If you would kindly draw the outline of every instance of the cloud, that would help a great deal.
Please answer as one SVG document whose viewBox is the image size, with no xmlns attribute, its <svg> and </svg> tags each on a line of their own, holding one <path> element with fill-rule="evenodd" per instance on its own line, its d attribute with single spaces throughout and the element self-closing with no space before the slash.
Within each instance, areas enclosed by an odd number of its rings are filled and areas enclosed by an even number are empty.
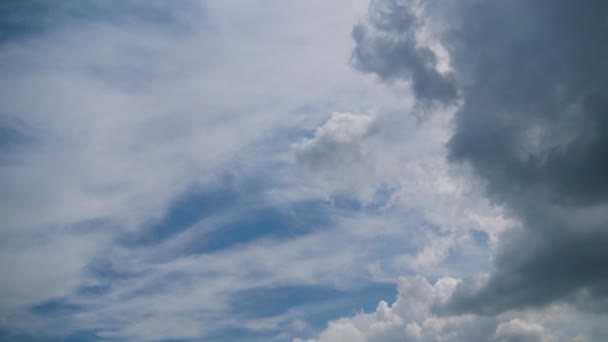
<svg viewBox="0 0 608 342">
<path fill-rule="evenodd" d="M 419 44 L 411 35 L 418 21 L 424 21 L 429 39 L 439 41 L 449 56 L 449 66 L 462 102 L 454 117 L 455 130 L 447 145 L 451 162 L 469 164 L 485 185 L 488 198 L 504 207 L 512 218 L 521 221 L 524 229 L 509 231 L 500 240 L 494 264 L 496 270 L 482 286 L 464 280 L 447 307 L 458 312 L 498 313 L 509 309 L 542 305 L 562 300 L 579 303 L 583 307 L 601 310 L 607 291 L 608 277 L 602 262 L 608 257 L 604 246 L 608 241 L 606 207 L 608 197 L 607 168 L 608 126 L 605 121 L 608 99 L 608 85 L 604 76 L 608 51 L 603 43 L 606 33 L 605 15 L 608 5 L 602 1 L 591 1 L 583 7 L 568 1 L 513 1 L 505 2 L 465 0 L 453 2 L 411 2 L 387 0 L 372 2 L 367 25 L 381 28 L 382 36 L 366 39 L 359 38 L 360 24 L 355 29 L 355 53 L 368 70 L 386 79 L 396 78 L 417 83 L 415 73 L 400 70 L 419 69 L 420 61 L 409 57 Z M 452 103 L 439 89 L 434 100 Z M 432 96 L 422 93 L 417 96 L 423 101 Z M 394 24 L 395 18 L 406 18 L 398 25 Z"/>
<path fill-rule="evenodd" d="M 573 293 L 571 283 L 558 283 L 561 269 L 547 267 L 549 260 L 559 260 L 588 284 L 597 281 L 597 260 L 604 259 L 597 234 L 604 222 L 604 206 L 587 206 L 602 197 L 592 191 L 572 192 L 570 186 L 561 187 L 559 172 L 515 173 L 514 188 L 527 190 L 525 199 L 504 191 L 497 180 L 485 174 L 493 203 L 482 197 L 467 168 L 445 160 L 469 160 L 476 173 L 484 175 L 482 162 L 476 163 L 467 143 L 456 144 L 469 95 L 462 66 L 470 59 L 457 57 L 460 46 L 450 46 L 444 38 L 459 32 L 435 25 L 434 16 L 444 24 L 443 7 L 409 1 L 373 1 L 368 17 L 351 29 L 367 2 L 277 1 L 263 3 L 184 2 L 179 5 L 148 1 L 68 2 L 43 10 L 17 9 L 18 21 L 4 16 L 0 24 L 12 27 L 8 38 L 0 37 L 0 178 L 3 225 L 1 229 L 0 333 L 14 339 L 72 338 L 85 334 L 83 339 L 161 340 L 165 339 L 286 341 L 297 335 L 318 336 L 317 340 L 423 340 L 482 341 L 511 336 L 538 336 L 538 332 L 574 337 L 554 327 L 574 315 L 551 309 L 546 316 L 532 311 L 512 312 L 512 307 L 548 303 L 562 295 L 593 313 L 603 308 L 596 295 L 601 288 L 588 286 Z M 517 158 L 533 158 L 555 142 L 580 144 L 579 152 L 597 144 L 597 135 L 575 140 L 587 124 L 554 125 L 547 135 L 540 116 L 537 125 L 525 132 L 525 148 L 517 149 Z M 419 273 L 429 278 L 410 276 L 400 279 L 398 300 L 381 302 L 373 313 L 332 321 L 327 330 L 315 335 L 319 322 L 347 315 L 366 305 L 399 276 Z M 497 249 L 497 268 L 509 277 L 490 276 L 485 283 L 457 279 L 489 268 L 490 253 Z M 357 45 L 350 61 L 360 72 L 377 74 L 390 88 L 350 68 L 346 61 L 354 38 Z M 548 179 L 541 192 L 534 181 L 523 181 L 527 173 Z M 576 251 L 588 245 L 588 253 L 569 260 L 562 248 Z M 556 228 L 548 241 L 543 228 L 549 219 Z M 499 129 L 493 135 L 505 131 L 505 150 L 516 130 Z M 435 113 L 417 121 L 414 115 L 431 107 Z M 599 115 L 590 115 L 589 126 L 603 127 Z M 590 98 L 581 108 L 602 107 L 602 102 Z M 551 166 L 560 166 L 558 149 L 551 153 Z M 500 292 L 506 278 L 517 291 Z M 578 320 L 568 331 L 587 333 Z M 455 20 L 471 8 L 453 10 Z M 498 313 L 497 318 L 465 313 Z M 582 221 L 586 229 L 569 234 Z M 527 230 L 513 230 L 521 219 Z M 598 326 L 598 316 L 584 316 Z M 563 140 L 554 132 L 568 132 Z"/>
<path fill-rule="evenodd" d="M 281 300 L 280 289 L 292 287 L 341 289 L 344 293 L 374 283 L 372 265 L 396 253 L 403 253 L 403 245 L 417 233 L 413 229 L 404 231 L 385 213 L 373 219 L 366 215 L 345 219 L 319 231 L 290 239 L 283 239 L 266 236 L 259 240 L 200 254 L 190 254 L 179 244 L 170 239 L 158 247 L 138 248 L 115 247 L 103 258 L 111 265 L 116 265 L 116 272 L 124 275 L 117 279 L 98 279 L 100 285 L 111 284 L 110 288 L 96 296 L 72 295 L 69 300 L 88 309 L 70 316 L 72 323 L 80 327 L 97 327 L 105 335 L 121 338 L 150 340 L 152 335 L 168 338 L 178 338 L 173 335 L 180 324 L 190 325 L 189 320 L 182 321 L 179 317 L 185 316 L 210 326 L 205 330 L 197 330 L 199 335 L 206 337 L 221 330 L 242 329 L 265 332 L 292 331 L 291 321 L 306 318 L 308 314 L 298 307 L 288 311 L 290 303 Z M 238 297 L 257 292 L 269 291 L 268 299 L 246 296 L 255 306 L 246 308 Z M 275 316 L 260 317 L 259 306 L 264 305 L 267 311 L 270 305 L 281 305 Z M 330 297 L 316 304 L 323 306 L 334 305 Z M 195 226 L 183 233 L 196 239 Z M 285 230 L 296 224 L 296 220 L 286 223 Z M 156 331 L 166 325 L 166 331 L 161 334 Z M 369 239 L 370 231 L 375 237 L 374 242 Z M 388 241 L 400 241 L 390 247 Z M 197 238 L 205 242 L 206 234 Z M 182 236 L 175 236 L 175 240 L 180 241 Z M 318 308 L 311 308 L 313 315 Z M 168 261 L 159 263 L 159 259 Z"/>
<path fill-rule="evenodd" d="M 350 113 L 333 113 L 331 117 L 320 127 L 316 129 L 312 138 L 306 139 L 295 146 L 295 152 L 297 161 L 313 169 L 325 168 L 338 164 L 353 163 L 364 157 L 361 142 L 376 131 L 378 118 L 372 115 L 358 115 Z"/>
<path fill-rule="evenodd" d="M 284 190 L 300 189 L 330 200 L 339 196 L 352 196 L 364 206 L 371 205 L 408 208 L 422 214 L 426 220 L 448 230 L 482 229 L 493 236 L 499 231 L 515 223 L 503 218 L 500 223 L 501 210 L 482 197 L 478 188 L 469 186 L 469 172 L 465 169 L 449 165 L 446 160 L 447 151 L 444 145 L 449 139 L 450 120 L 453 114 L 453 107 L 438 112 L 420 123 L 415 117 L 404 113 L 414 113 L 418 110 L 410 104 L 403 104 L 398 108 L 378 114 L 333 113 L 327 120 L 312 131 L 311 136 L 292 146 L 293 157 L 297 168 L 293 173 L 298 178 L 284 180 L 291 185 Z"/>
<path fill-rule="evenodd" d="M 474 80 L 467 92 L 465 104 L 457 116 L 457 129 L 449 145 L 452 159 L 469 162 L 488 183 L 489 195 L 505 203 L 524 221 L 526 229 L 518 236 L 506 238 L 496 263 L 497 271 L 479 295 L 497 303 L 496 310 L 515 306 L 541 304 L 554 300 L 567 299 L 584 288 L 598 298 L 604 297 L 608 278 L 601 263 L 607 256 L 602 245 L 608 241 L 605 228 L 608 220 L 604 210 L 607 192 L 603 175 L 606 164 L 604 152 L 608 135 L 604 118 L 607 82 L 597 74 L 606 68 L 606 49 L 598 42 L 606 30 L 602 14 L 607 10 L 605 2 L 593 2 L 583 8 L 565 2 L 512 3 L 506 8 L 496 5 L 479 5 L 463 16 L 484 18 L 476 28 L 465 25 L 459 35 L 465 43 L 464 50 L 454 49 L 454 61 L 462 61 L 474 51 L 494 51 L 494 53 L 480 54 L 473 60 L 473 68 L 467 76 Z M 518 17 L 524 24 L 518 29 L 497 24 L 493 19 L 506 13 Z M 495 45 L 478 35 L 485 29 L 499 31 L 502 44 Z M 466 300 L 458 296 L 459 306 L 464 309 Z M 503 293 L 511 302 L 498 300 Z M 490 74 L 492 82 L 485 82 Z M 485 70 L 493 66 L 488 75 Z"/>
<path fill-rule="evenodd" d="M 507 322 L 503 322 L 498 325 L 492 340 L 499 342 L 545 342 L 554 341 L 554 339 L 546 333 L 544 327 L 538 324 L 524 322 L 518 319 L 513 319 Z"/>
<path fill-rule="evenodd" d="M 383 79 L 389 81 L 403 79 L 411 80 L 411 88 L 417 99 L 421 102 L 427 102 L 438 101 L 443 102 L 452 101 L 456 98 L 457 90 L 449 73 L 440 73 L 438 69 L 438 58 L 434 51 L 420 40 L 419 33 L 424 23 L 418 15 L 413 1 L 382 1 L 371 1 L 367 20 L 355 26 L 352 35 L 356 45 L 352 57 L 353 65 L 363 72 L 374 73 Z"/>
<path fill-rule="evenodd" d="M 318 239 L 305 240 L 295 251 L 284 249 L 273 255 L 258 240 L 241 255 L 238 247 L 209 257 L 229 270 L 215 269 L 224 275 L 215 283 L 195 271 L 175 280 L 157 264 L 182 258 L 187 241 L 174 241 L 176 248 L 162 242 L 126 244 L 130 237 L 148 234 L 167 216 L 176 200 L 193 189 L 221 183 L 225 175 L 239 179 L 243 174 L 256 175 L 259 187 L 267 186 L 270 167 L 283 162 L 276 156 L 296 140 L 293 134 L 337 108 L 364 109 L 381 97 L 380 87 L 349 69 L 344 60 L 349 50 L 349 34 L 358 6 L 340 11 L 324 2 L 283 5 L 280 0 L 266 5 L 210 3 L 203 7 L 143 1 L 121 2 L 75 1 L 49 6 L 49 12 L 8 8 L 16 15 L 33 16 L 19 22 L 39 21 L 1 41 L 0 144 L 1 230 L 0 330 L 18 330 L 38 336 L 84 330 L 109 332 L 130 339 L 147 339 L 162 322 L 168 337 L 203 336 L 209 332 L 193 327 L 192 320 L 220 328 L 243 327 L 209 302 L 228 306 L 230 296 L 243 289 L 253 270 L 238 264 L 251 257 L 275 275 L 257 284 L 263 287 L 286 283 L 310 283 L 333 272 L 316 268 L 305 248 L 317 252 Z M 50 300 L 80 308 L 56 321 L 53 317 L 22 313 Z M 250 242 L 228 235 L 248 230 L 273 237 L 245 216 L 243 226 L 216 235 L 216 241 Z M 201 215 L 199 227 L 169 227 L 204 236 L 204 230 L 226 228 L 226 217 L 213 217 L 219 224 Z M 325 244 L 319 255 L 331 255 L 337 265 L 346 259 L 347 248 L 333 255 Z M 233 221 L 248 208 L 230 208 L 223 213 Z M 271 11 L 280 11 L 273 21 L 259 21 Z M 274 208 L 260 193 L 256 205 Z M 238 187 L 239 199 L 252 194 L 251 189 Z M 329 281 L 339 282 L 349 269 Z M 181 336 L 174 326 L 184 326 Z M 288 272 L 276 275 L 275 267 Z M 35 330 L 38 320 L 47 322 Z M 316 17 L 316 24 L 311 26 L 309 18 Z M 208 291 L 191 288 L 193 283 Z M 316 75 L 327 75 L 321 83 Z M 184 318 L 185 313 L 201 314 Z"/>
<path fill-rule="evenodd" d="M 426 278 L 420 276 L 400 278 L 398 282 L 398 293 L 396 301 L 390 305 L 384 301 L 380 301 L 374 313 L 359 313 L 353 317 L 340 319 L 329 322 L 327 328 L 314 339 L 304 340 L 295 338 L 293 342 L 329 342 L 351 340 L 365 342 L 407 341 L 454 341 L 547 342 L 556 340 L 548 330 L 540 324 L 506 316 L 497 318 L 469 315 L 439 316 L 433 315 L 433 305 L 447 301 L 461 280 L 447 277 L 439 278 L 434 285 L 430 284 Z M 550 316 L 549 311 L 543 314 Z M 566 340 L 567 336 L 561 336 Z"/>
<path fill-rule="evenodd" d="M 51 232 L 41 233 L 34 240 L 29 236 L 12 236 L 1 243 L 0 262 L 0 268 L 5 275 L 0 282 L 0 299 L 2 303 L 0 310 L 0 315 L 5 315 L 16 311 L 34 303 L 44 302 L 50 299 L 62 297 L 72 289 L 78 286 L 83 277 L 83 271 L 88 261 L 101 250 L 109 238 L 109 234 L 101 232 L 68 232 L 64 230 L 56 230 Z M 39 288 L 44 285 L 44 292 Z M 44 241 L 43 245 L 40 241 Z"/>
</svg>

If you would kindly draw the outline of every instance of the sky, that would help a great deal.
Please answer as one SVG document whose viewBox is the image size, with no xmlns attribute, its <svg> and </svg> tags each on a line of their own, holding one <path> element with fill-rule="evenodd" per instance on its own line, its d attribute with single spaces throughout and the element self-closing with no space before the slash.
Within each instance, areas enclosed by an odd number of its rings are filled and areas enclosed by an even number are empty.
<svg viewBox="0 0 608 342">
<path fill-rule="evenodd" d="M 591 342 L 608 340 L 608 47 L 608 1 L 516 0 L 262 0 L 2 0 L 0 12 L 0 341 L 186 341 L 389 342 L 396 341 Z"/>
</svg>

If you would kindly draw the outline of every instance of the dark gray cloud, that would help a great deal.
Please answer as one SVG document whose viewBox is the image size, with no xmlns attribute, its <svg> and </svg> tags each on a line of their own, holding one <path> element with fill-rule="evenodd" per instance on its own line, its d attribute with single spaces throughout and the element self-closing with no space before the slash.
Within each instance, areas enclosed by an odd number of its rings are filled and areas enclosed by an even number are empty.
<svg viewBox="0 0 608 342">
<path fill-rule="evenodd" d="M 449 47 L 454 64 L 462 74 L 465 104 L 456 116 L 456 131 L 449 145 L 452 160 L 469 162 L 487 182 L 490 196 L 509 207 L 524 223 L 525 231 L 504 237 L 496 262 L 496 271 L 480 290 L 473 290 L 464 286 L 454 296 L 453 307 L 461 311 L 501 311 L 516 307 L 544 304 L 555 300 L 572 299 L 582 292 L 593 298 L 606 296 L 608 288 L 608 272 L 604 264 L 608 257 L 608 212 L 605 206 L 608 199 L 608 77 L 608 50 L 605 43 L 608 36 L 608 2 L 591 0 L 582 5 L 569 1 L 546 1 L 475 2 L 464 11 L 463 25 L 451 31 L 452 43 Z"/>
<path fill-rule="evenodd" d="M 608 257 L 608 88 L 608 2 L 599 0 L 576 2 L 567 0 L 511 1 L 458 0 L 453 2 L 429 1 L 422 10 L 423 16 L 441 30 L 441 39 L 448 52 L 463 104 L 454 118 L 455 132 L 448 145 L 451 161 L 469 163 L 487 185 L 488 196 L 522 221 L 525 229 L 503 236 L 495 263 L 495 271 L 481 287 L 466 281 L 458 288 L 449 306 L 449 310 L 494 313 L 515 308 L 540 305 L 559 300 L 568 300 L 590 309 L 603 310 L 599 303 L 608 298 L 608 268 L 604 266 Z M 387 80 L 394 78 L 411 80 L 416 90 L 416 70 L 433 60 L 423 58 L 413 39 L 397 39 L 412 36 L 412 7 L 399 0 L 384 0 L 382 19 L 370 19 L 369 24 L 385 31 L 385 35 L 377 39 L 362 39 L 355 28 L 355 55 L 361 70 L 375 73 Z M 430 87 L 427 92 L 414 92 L 423 100 L 432 99 L 442 101 L 448 99 L 440 88 Z M 401 25 L 394 24 L 402 17 Z"/>
<path fill-rule="evenodd" d="M 423 102 L 442 101 L 450 101 L 456 98 L 456 87 L 450 74 L 441 74 L 436 70 L 437 62 L 437 57 L 431 49 L 417 44 L 416 33 L 422 24 L 413 11 L 410 2 L 402 1 L 380 1 L 372 0 L 369 10 L 368 20 L 355 26 L 352 35 L 356 43 L 352 58 L 356 68 L 363 72 L 374 73 L 384 80 L 389 81 L 404 79 L 410 80 L 412 89 L 418 100 Z"/>
<path fill-rule="evenodd" d="M 523 193 L 541 195 L 543 200 L 575 205 L 586 205 L 605 200 L 608 193 L 608 179 L 604 176 L 608 170 L 608 158 L 604 151 L 608 144 L 606 110 L 608 106 L 607 62 L 608 50 L 604 43 L 608 37 L 608 3 L 601 1 L 587 1 L 584 6 L 568 1 L 511 1 L 507 2 L 487 1 L 473 5 L 465 11 L 464 24 L 452 31 L 453 40 L 447 40 L 453 61 L 465 80 L 465 104 L 458 114 L 456 132 L 449 146 L 454 160 L 470 160 L 479 173 L 490 180 L 490 189 L 498 193 L 506 193 L 511 197 L 520 197 Z"/>
</svg>

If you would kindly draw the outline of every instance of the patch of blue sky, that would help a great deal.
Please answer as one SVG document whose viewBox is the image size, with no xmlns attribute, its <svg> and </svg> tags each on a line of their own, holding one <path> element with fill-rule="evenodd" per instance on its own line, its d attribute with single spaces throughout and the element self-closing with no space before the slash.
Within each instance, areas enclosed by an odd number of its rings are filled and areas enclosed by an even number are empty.
<svg viewBox="0 0 608 342">
<path fill-rule="evenodd" d="M 10 40 L 19 38 L 25 35 L 42 32 L 48 25 L 48 18 L 52 10 L 51 1 L 8 0 L 0 2 L 0 42 L 5 42 Z"/>
<path fill-rule="evenodd" d="M 304 306 L 308 308 L 302 312 L 306 321 L 321 324 L 327 321 L 327 318 L 334 319 L 344 314 L 353 314 L 362 310 L 368 312 L 374 310 L 378 303 L 378 298 L 389 298 L 395 295 L 395 284 L 376 283 L 356 288 L 345 290 L 327 286 L 283 286 L 271 288 L 259 288 L 242 291 L 233 295 L 230 306 L 239 309 L 237 314 L 249 318 L 257 318 L 270 317 L 282 314 L 292 309 Z M 306 310 L 311 314 L 305 314 Z"/>
<path fill-rule="evenodd" d="M 8 331 L 4 338 L 0 330 L 0 341 L 50 342 L 57 342 L 104 341 L 107 339 L 100 338 L 97 330 L 87 330 L 65 331 L 58 326 L 56 331 L 51 330 L 43 334 L 32 332 L 25 332 L 13 331 L 10 335 Z M 29 311 L 32 315 L 60 322 L 69 321 L 73 315 L 84 312 L 88 309 L 82 305 L 73 303 L 66 299 L 53 299 L 30 307 Z"/>
<path fill-rule="evenodd" d="M 191 189 L 177 198 L 170 207 L 164 218 L 158 223 L 151 224 L 147 227 L 143 227 L 142 232 L 136 235 L 125 236 L 122 243 L 126 245 L 146 245 L 155 244 L 182 232 L 205 218 L 223 211 L 232 209 L 237 205 L 240 200 L 241 193 L 235 188 L 229 184 L 223 184 L 219 186 L 204 188 L 195 188 Z"/>
<path fill-rule="evenodd" d="M 475 229 L 470 230 L 470 234 L 472 238 L 478 245 L 483 246 L 487 246 L 489 242 L 490 238 L 487 232 Z"/>
<path fill-rule="evenodd" d="M 82 285 L 76 288 L 73 294 L 77 299 L 91 299 L 100 298 L 110 293 L 113 289 L 118 288 L 123 284 L 148 274 L 149 270 L 134 270 L 131 268 L 127 269 L 116 262 L 106 258 L 98 257 L 88 264 L 83 271 L 84 275 L 95 282 Z"/>
<path fill-rule="evenodd" d="M 290 315 L 290 318 L 279 323 L 276 330 L 271 329 L 260 331 L 242 328 L 233 328 L 223 329 L 207 336 L 205 340 L 214 341 L 235 341 L 239 340 L 256 341 L 288 341 L 295 337 L 290 335 L 290 331 L 299 336 L 306 335 L 311 335 L 325 327 L 328 321 L 362 312 L 373 312 L 378 304 L 378 298 L 384 298 L 392 302 L 395 295 L 395 284 L 374 284 L 352 290 L 338 290 L 332 287 L 316 286 L 289 286 L 241 291 L 234 296 L 230 306 L 239 310 L 230 314 L 243 321 L 279 317 L 283 315 Z M 306 322 L 306 326 L 294 326 L 295 321 Z"/>
<path fill-rule="evenodd" d="M 0 150 L 11 146 L 18 145 L 30 142 L 34 139 L 30 136 L 29 136 L 22 131 L 8 125 L 3 125 L 0 122 Z"/>
<path fill-rule="evenodd" d="M 240 217 L 220 228 L 205 235 L 198 241 L 194 241 L 183 251 L 187 254 L 194 254 L 209 253 L 242 244 L 251 242 L 261 238 L 270 237 L 274 239 L 287 239 L 306 234 L 329 225 L 330 219 L 327 210 L 327 203 L 322 201 L 303 201 L 289 204 L 280 207 L 270 206 L 249 209 Z"/>
<path fill-rule="evenodd" d="M 66 342 L 97 342 L 108 341 L 108 339 L 103 338 L 98 335 L 98 331 L 94 330 L 84 330 L 80 331 L 77 331 L 70 334 L 57 339 L 55 341 L 51 340 L 47 340 L 46 342 L 53 342 L 57 341 Z"/>
<path fill-rule="evenodd" d="M 361 200 L 349 192 L 337 192 L 331 195 L 329 200 L 333 208 L 353 211 L 363 211 L 371 213 L 377 212 L 385 209 L 387 203 L 395 192 L 396 188 L 392 186 L 384 184 L 385 185 L 380 184 L 376 189 L 373 197 L 369 203 L 362 203 Z"/>
<path fill-rule="evenodd" d="M 142 274 L 140 273 L 130 271 L 126 271 L 120 268 L 120 266 L 107 259 L 97 258 L 87 266 L 86 271 L 89 274 L 98 278 L 112 280 L 129 279 Z"/>
<path fill-rule="evenodd" d="M 260 332 L 252 332 L 251 330 L 234 328 L 236 329 L 223 330 L 212 333 L 205 338 L 205 340 L 217 342 L 221 342 L 244 341 L 252 342 L 265 341 L 263 342 L 277 341 L 277 335 L 275 331 Z M 288 341 L 291 339 L 282 339 Z"/>
<path fill-rule="evenodd" d="M 392 301 L 395 294 L 395 284 L 374 284 L 353 290 L 345 291 L 329 287 L 317 286 L 288 286 L 265 289 L 255 289 L 239 292 L 233 299 L 232 307 L 238 308 L 238 312 L 233 313 L 234 317 L 238 317 L 244 321 L 251 319 L 260 319 L 278 317 L 284 314 L 292 316 L 277 326 L 277 330 L 283 332 L 277 336 L 277 331 L 269 330 L 260 332 L 239 328 L 221 330 L 207 339 L 211 341 L 233 341 L 237 340 L 260 341 L 276 341 L 291 340 L 294 336 L 289 335 L 290 330 L 299 336 L 311 334 L 324 328 L 328 321 L 362 312 L 373 312 L 378 304 L 378 298 L 385 298 Z M 306 322 L 306 326 L 293 327 L 295 321 Z"/>
<path fill-rule="evenodd" d="M 65 334 L 43 335 L 9 332 L 4 333 L 0 330 L 0 341 L 9 341 L 32 342 L 98 342 L 109 341 L 109 339 L 102 338 L 98 335 L 98 331 L 94 330 L 81 330 Z"/>
<path fill-rule="evenodd" d="M 136 234 L 127 234 L 120 238 L 121 245 L 133 248 L 147 247 L 161 243 L 178 235 L 211 218 L 226 214 L 227 219 L 205 233 L 197 236 L 181 246 L 180 254 L 184 255 L 206 253 L 253 241 L 260 238 L 268 237 L 285 239 L 299 236 L 327 226 L 331 223 L 330 206 L 326 201 L 316 200 L 306 200 L 288 203 L 272 203 L 264 199 L 264 193 L 271 185 L 264 176 L 256 174 L 241 179 L 226 174 L 216 185 L 201 187 L 193 187 L 178 197 L 173 203 L 164 218 L 159 222 L 149 225 Z"/>
<path fill-rule="evenodd" d="M 200 13 L 200 9 L 196 11 L 190 11 L 196 3 L 189 1 L 181 1 L 163 5 L 159 3 L 152 5 L 148 2 L 128 0 L 97 0 L 91 1 L 71 0 L 63 1 L 41 0 L 3 0 L 0 4 L 0 43 L 10 41 L 28 36 L 42 33 L 71 25 L 89 25 L 97 23 L 106 23 L 114 25 L 135 23 L 139 25 L 146 24 L 175 32 L 183 32 L 189 29 L 181 14 L 186 13 Z"/>
<path fill-rule="evenodd" d="M 107 284 L 97 285 L 87 285 L 78 287 L 76 291 L 76 295 L 80 297 L 95 297 L 103 295 L 109 292 L 111 288 L 108 282 Z"/>
<path fill-rule="evenodd" d="M 387 284 L 385 283 L 376 283 L 351 291 L 341 291 L 333 300 L 330 305 L 323 307 L 323 302 L 311 299 L 312 302 L 318 303 L 323 310 L 316 311 L 302 317 L 310 326 L 314 332 L 326 327 L 327 322 L 347 316 L 351 316 L 362 311 L 367 313 L 375 311 L 378 304 L 379 299 L 383 299 L 390 303 L 394 302 L 396 292 L 394 283 Z"/>
<path fill-rule="evenodd" d="M 30 312 L 37 315 L 50 315 L 54 316 L 63 315 L 67 315 L 83 310 L 83 307 L 77 304 L 71 303 L 68 301 L 61 299 L 55 299 L 51 300 L 38 304 L 30 308 Z"/>
<path fill-rule="evenodd" d="M 0 165 L 17 161 L 13 159 L 19 158 L 18 153 L 35 146 L 39 139 L 35 137 L 25 123 L 19 120 L 13 119 L 8 119 L 6 114 L 0 113 Z"/>
<path fill-rule="evenodd" d="M 332 206 L 337 209 L 348 210 L 358 211 L 362 209 L 363 205 L 359 199 L 355 197 L 348 193 L 334 193 L 330 198 L 330 202 Z"/>
</svg>

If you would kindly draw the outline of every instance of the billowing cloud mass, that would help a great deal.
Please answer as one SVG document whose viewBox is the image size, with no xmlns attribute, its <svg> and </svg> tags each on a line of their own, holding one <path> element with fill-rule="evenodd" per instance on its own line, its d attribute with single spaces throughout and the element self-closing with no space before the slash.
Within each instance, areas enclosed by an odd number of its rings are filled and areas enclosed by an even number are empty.
<svg viewBox="0 0 608 342">
<path fill-rule="evenodd" d="M 494 263 L 495 269 L 486 281 L 464 280 L 443 309 L 451 312 L 499 313 L 511 309 L 537 306 L 566 301 L 586 310 L 605 311 L 608 298 L 608 275 L 605 263 L 608 258 L 608 160 L 606 152 L 608 148 L 608 50 L 607 1 L 587 1 L 583 4 L 567 0 L 525 1 L 420 1 L 380 0 L 372 1 L 369 18 L 363 26 L 373 26 L 373 35 L 362 33 L 361 25 L 354 27 L 353 37 L 357 45 L 354 51 L 356 65 L 385 79 L 395 78 L 409 81 L 421 101 L 434 100 L 447 103 L 445 86 L 455 80 L 462 105 L 454 116 L 455 131 L 448 145 L 450 161 L 470 165 L 486 186 L 487 195 L 523 223 L 523 229 L 511 231 L 501 238 Z M 419 81 L 414 70 L 420 69 L 419 59 L 411 60 L 411 55 L 420 45 L 415 33 L 420 28 L 412 14 L 424 19 L 427 40 L 441 43 L 449 57 L 451 74 L 442 75 L 429 72 L 439 78 L 422 93 L 417 89 Z M 516 321 L 501 326 L 497 339 L 518 327 L 531 333 L 534 327 L 524 328 Z M 432 66 L 438 55 L 427 50 L 427 64 Z"/>
<path fill-rule="evenodd" d="M 367 22 L 359 23 L 353 30 L 353 35 L 356 45 L 353 55 L 354 65 L 363 72 L 372 72 L 377 74 L 383 79 L 389 81 L 393 80 L 406 79 L 411 81 L 411 87 L 418 100 L 426 102 L 435 100 L 444 101 L 450 101 L 455 99 L 457 91 L 450 73 L 441 73 L 437 70 L 438 58 L 431 48 L 425 45 L 418 35 L 420 28 L 424 25 L 424 21 L 419 16 L 413 2 L 401 1 L 372 1 Z"/>
<path fill-rule="evenodd" d="M 351 318 L 345 318 L 330 322 L 327 329 L 323 331 L 317 339 L 309 340 L 294 339 L 294 342 L 330 342 L 349 341 L 372 342 L 403 341 L 476 341 L 511 342 L 548 342 L 555 341 L 554 336 L 540 324 L 529 322 L 516 318 L 501 317 L 497 318 L 481 317 L 473 315 L 460 315 L 448 317 L 432 315 L 432 307 L 449 299 L 460 280 L 447 277 L 440 278 L 433 286 L 423 277 L 418 277 L 400 278 L 398 282 L 398 295 L 396 301 L 390 305 L 384 301 L 380 302 L 375 312 L 368 314 L 360 313 Z"/>
</svg>

